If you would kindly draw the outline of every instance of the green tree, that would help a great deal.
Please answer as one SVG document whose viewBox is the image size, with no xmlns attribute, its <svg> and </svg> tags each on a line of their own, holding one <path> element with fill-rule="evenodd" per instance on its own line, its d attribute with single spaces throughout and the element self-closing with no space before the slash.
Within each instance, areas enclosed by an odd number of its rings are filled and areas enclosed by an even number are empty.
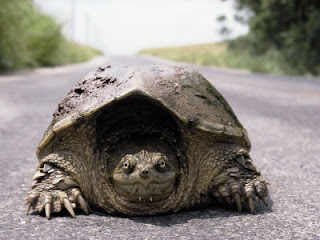
<svg viewBox="0 0 320 240">
<path fill-rule="evenodd" d="M 271 49 L 275 49 L 279 51 L 283 57 L 284 61 L 295 69 L 296 73 L 305 73 L 320 74 L 320 0 L 236 0 L 238 10 L 240 14 L 236 14 L 235 18 L 248 24 L 250 28 L 249 35 L 241 40 L 249 44 L 251 53 L 258 55 L 263 55 Z M 246 14 L 242 15 L 244 11 Z"/>
<path fill-rule="evenodd" d="M 68 63 L 84 61 L 102 53 L 95 49 L 72 42 L 68 40 L 62 35 L 61 26 L 54 18 L 43 13 L 34 5 L 32 0 L 0 0 L 0 72 L 9 71 L 30 67 L 45 66 L 54 66 Z"/>
</svg>

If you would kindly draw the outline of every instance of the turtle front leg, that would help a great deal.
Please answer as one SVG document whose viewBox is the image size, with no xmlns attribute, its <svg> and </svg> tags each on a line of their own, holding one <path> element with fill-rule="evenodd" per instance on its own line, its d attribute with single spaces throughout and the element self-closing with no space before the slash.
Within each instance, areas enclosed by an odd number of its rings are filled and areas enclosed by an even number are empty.
<svg viewBox="0 0 320 240">
<path fill-rule="evenodd" d="M 26 201 L 27 209 L 27 213 L 28 215 L 31 209 L 41 212 L 44 210 L 47 218 L 50 219 L 50 214 L 56 212 L 60 212 L 63 208 L 66 208 L 73 218 L 75 217 L 74 208 L 76 208 L 76 204 L 79 204 L 82 210 L 88 215 L 90 208 L 88 203 L 82 195 L 78 183 L 67 173 L 64 170 L 49 163 L 46 163 L 34 174 L 33 179 L 32 189 L 27 195 Z"/>
<path fill-rule="evenodd" d="M 232 206 L 236 205 L 239 212 L 243 211 L 242 210 L 242 206 L 245 204 L 249 205 L 250 211 L 254 213 L 254 202 L 260 202 L 260 199 L 267 207 L 268 205 L 266 198 L 268 195 L 267 182 L 261 177 L 260 173 L 253 164 L 248 152 L 244 149 L 239 148 L 235 151 L 228 151 L 229 157 L 224 157 L 226 165 L 213 180 L 210 187 L 212 190 L 213 196 L 217 198 L 220 202 L 228 204 Z"/>
</svg>

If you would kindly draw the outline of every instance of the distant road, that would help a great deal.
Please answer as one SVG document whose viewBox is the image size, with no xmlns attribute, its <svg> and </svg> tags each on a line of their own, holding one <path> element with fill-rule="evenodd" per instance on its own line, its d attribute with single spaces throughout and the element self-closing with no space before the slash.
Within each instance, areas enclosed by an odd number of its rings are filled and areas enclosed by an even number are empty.
<svg viewBox="0 0 320 240">
<path fill-rule="evenodd" d="M 206 209 L 181 212 L 171 215 L 148 217 L 132 217 L 128 218 L 108 215 L 96 211 L 87 217 L 80 212 L 74 220 L 66 214 L 61 217 L 54 217 L 49 221 L 36 214 L 25 216 L 24 200 L 36 167 L 35 150 L 46 128 L 52 119 L 52 115 L 58 104 L 81 77 L 90 71 L 96 70 L 98 65 L 131 65 L 163 63 L 172 64 L 171 62 L 149 57 L 134 56 L 130 57 L 111 57 L 104 61 L 70 67 L 44 70 L 8 76 L 0 76 L 0 239 L 37 239 L 42 238 L 51 239 L 64 238 L 104 239 L 108 238 L 119 239 L 156 239 L 178 237 L 186 239 L 320 239 L 320 190 L 320 79 L 298 77 L 272 76 L 206 67 L 194 67 L 200 72 L 223 94 L 248 132 L 252 143 L 251 157 L 270 184 L 270 207 L 256 206 L 257 214 L 249 214 L 247 210 L 240 214 L 234 211 L 214 207 Z"/>
</svg>

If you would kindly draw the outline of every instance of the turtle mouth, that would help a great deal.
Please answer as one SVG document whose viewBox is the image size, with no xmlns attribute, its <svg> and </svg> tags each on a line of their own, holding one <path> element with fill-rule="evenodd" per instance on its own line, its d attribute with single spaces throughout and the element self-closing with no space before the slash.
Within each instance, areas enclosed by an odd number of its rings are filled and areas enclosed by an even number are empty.
<svg viewBox="0 0 320 240">
<path fill-rule="evenodd" d="M 134 202 L 155 202 L 160 201 L 165 199 L 173 192 L 174 188 L 174 184 L 171 182 L 165 182 L 159 183 L 154 181 L 147 184 L 143 184 L 140 182 L 135 182 L 126 184 L 122 183 L 119 183 L 115 182 L 114 185 L 116 191 L 121 195 L 128 199 L 129 201 Z"/>
<path fill-rule="evenodd" d="M 115 184 L 116 191 L 120 194 L 128 199 L 129 201 L 134 202 L 155 202 L 163 200 L 167 198 L 173 190 L 174 188 L 171 183 L 163 184 L 149 184 L 147 187 L 139 183 L 135 184 Z"/>
</svg>

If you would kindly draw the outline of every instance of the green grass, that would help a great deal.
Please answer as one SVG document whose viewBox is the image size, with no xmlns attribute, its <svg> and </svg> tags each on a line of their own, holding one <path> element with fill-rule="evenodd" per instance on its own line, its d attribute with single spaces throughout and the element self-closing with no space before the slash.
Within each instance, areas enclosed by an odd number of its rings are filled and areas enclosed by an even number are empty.
<svg viewBox="0 0 320 240">
<path fill-rule="evenodd" d="M 172 60 L 177 61 L 192 63 L 202 65 L 209 65 L 226 66 L 225 62 L 227 51 L 226 44 L 202 44 L 198 45 L 175 47 L 164 48 L 146 49 L 139 52 L 141 54 L 145 54 L 149 55 L 156 56 Z"/>
<path fill-rule="evenodd" d="M 195 45 L 176 47 L 145 49 L 139 52 L 139 54 L 145 54 L 160 57 L 171 60 L 201 65 L 209 65 L 230 68 L 249 70 L 255 72 L 260 72 L 278 74 L 294 74 L 294 71 L 288 67 L 278 51 L 272 49 L 262 56 L 254 56 L 245 46 L 241 47 L 229 47 L 228 42 L 222 42 L 218 43 L 202 44 Z"/>
<path fill-rule="evenodd" d="M 54 66 L 85 61 L 101 53 L 100 51 L 92 48 L 74 43 L 68 40 L 62 35 L 61 30 L 62 25 L 56 22 L 54 18 L 40 12 L 37 7 L 33 5 L 32 0 L 0 0 L 0 72 L 10 71 L 41 66 Z"/>
</svg>

